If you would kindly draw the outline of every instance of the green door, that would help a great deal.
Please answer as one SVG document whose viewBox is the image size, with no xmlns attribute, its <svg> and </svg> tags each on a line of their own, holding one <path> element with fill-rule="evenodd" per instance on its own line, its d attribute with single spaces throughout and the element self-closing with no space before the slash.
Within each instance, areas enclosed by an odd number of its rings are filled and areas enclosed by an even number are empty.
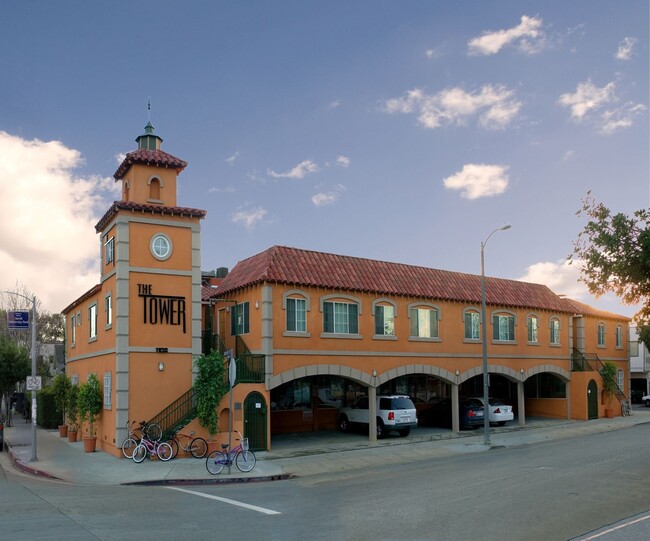
<svg viewBox="0 0 650 541">
<path fill-rule="evenodd" d="M 597 385 L 594 380 L 590 380 L 588 386 L 588 418 L 589 420 L 598 418 L 598 394 Z"/>
<path fill-rule="evenodd" d="M 267 405 L 264 396 L 258 392 L 251 392 L 246 398 L 244 404 L 244 437 L 248 437 L 250 449 L 256 451 L 265 451 L 268 449 L 267 440 Z"/>
</svg>

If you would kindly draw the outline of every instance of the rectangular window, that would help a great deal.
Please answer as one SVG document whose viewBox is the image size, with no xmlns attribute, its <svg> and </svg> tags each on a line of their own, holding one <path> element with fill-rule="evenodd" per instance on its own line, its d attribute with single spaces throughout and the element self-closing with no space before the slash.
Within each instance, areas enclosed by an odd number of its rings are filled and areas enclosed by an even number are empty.
<svg viewBox="0 0 650 541">
<path fill-rule="evenodd" d="M 538 343 L 538 318 L 533 316 L 528 318 L 528 323 L 527 327 L 528 335 L 528 342 L 533 343 Z"/>
<path fill-rule="evenodd" d="M 622 370 L 618 370 L 617 373 L 617 384 L 620 391 L 623 392 L 624 388 L 624 371 Z"/>
<path fill-rule="evenodd" d="M 98 305 L 94 304 L 89 307 L 88 311 L 89 327 L 89 338 L 97 338 L 97 306 Z"/>
<path fill-rule="evenodd" d="M 605 346 L 605 340 L 606 328 L 604 324 L 598 324 L 597 333 L 598 346 L 603 347 Z"/>
<path fill-rule="evenodd" d="M 493 340 L 498 341 L 515 341 L 514 327 L 515 317 L 510 315 L 493 315 Z"/>
<path fill-rule="evenodd" d="M 375 335 L 382 336 L 394 336 L 394 307 L 387 305 L 377 305 L 375 308 Z"/>
<path fill-rule="evenodd" d="M 112 393 L 112 377 L 110 372 L 104 373 L 104 384 L 103 388 L 104 396 L 103 404 L 105 409 L 109 410 L 112 409 L 111 397 Z"/>
<path fill-rule="evenodd" d="M 475 312 L 466 312 L 464 317 L 465 329 L 465 340 L 480 340 L 480 317 L 479 313 Z"/>
<path fill-rule="evenodd" d="M 616 347 L 618 348 L 622 348 L 622 327 L 618 326 L 616 328 Z"/>
<path fill-rule="evenodd" d="M 412 308 L 410 311 L 410 329 L 412 337 L 429 338 L 439 338 L 438 317 L 438 311 L 434 309 L 424 308 Z"/>
<path fill-rule="evenodd" d="M 75 315 L 72 315 L 70 321 L 70 340 L 72 345 L 74 345 L 76 341 L 76 319 Z"/>
<path fill-rule="evenodd" d="M 105 264 L 109 264 L 114 262 L 114 238 L 112 237 L 106 241 L 105 246 Z"/>
<path fill-rule="evenodd" d="M 231 308 L 231 336 L 240 335 L 249 333 L 249 305 L 248 301 L 243 303 L 237 304 Z"/>
<path fill-rule="evenodd" d="M 306 299 L 288 298 L 286 300 L 286 330 L 292 332 L 306 332 Z"/>
<path fill-rule="evenodd" d="M 105 310 L 106 322 L 106 326 L 110 326 L 112 323 L 112 295 L 110 294 L 105 297 Z"/>
<path fill-rule="evenodd" d="M 633 357 L 638 357 L 639 355 L 639 345 L 638 341 L 630 341 L 629 346 L 630 344 L 630 356 Z"/>
<path fill-rule="evenodd" d="M 552 319 L 550 323 L 550 344 L 556 345 L 560 343 L 560 322 L 556 319 Z"/>
<path fill-rule="evenodd" d="M 324 320 L 324 332 L 338 334 L 358 334 L 358 305 L 353 303 L 329 302 L 323 302 Z"/>
</svg>

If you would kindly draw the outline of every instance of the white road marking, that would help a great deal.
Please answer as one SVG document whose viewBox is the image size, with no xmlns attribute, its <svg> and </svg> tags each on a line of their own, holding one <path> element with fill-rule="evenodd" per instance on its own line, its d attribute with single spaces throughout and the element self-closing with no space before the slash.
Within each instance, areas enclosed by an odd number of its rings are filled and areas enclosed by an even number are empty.
<svg viewBox="0 0 650 541">
<path fill-rule="evenodd" d="M 281 514 L 280 512 L 249 504 L 244 503 L 229 499 L 211 495 L 196 491 L 184 489 L 176 487 L 164 487 L 173 490 L 175 490 L 202 497 L 219 501 L 225 503 L 241 507 L 269 515 L 276 515 Z"/>
<path fill-rule="evenodd" d="M 640 522 L 650 519 L 650 515 L 646 515 L 634 520 L 623 523 L 617 526 L 604 531 L 589 537 L 583 538 L 582 537 L 581 541 L 589 541 L 610 533 L 615 531 Z"/>
</svg>

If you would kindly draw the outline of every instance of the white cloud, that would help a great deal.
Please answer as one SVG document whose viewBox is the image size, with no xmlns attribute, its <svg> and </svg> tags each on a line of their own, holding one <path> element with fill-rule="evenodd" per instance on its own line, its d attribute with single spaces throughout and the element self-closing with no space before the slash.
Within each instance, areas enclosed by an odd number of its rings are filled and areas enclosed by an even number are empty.
<svg viewBox="0 0 650 541">
<path fill-rule="evenodd" d="M 312 196 L 312 203 L 318 207 L 335 203 L 346 189 L 343 185 L 339 184 L 333 191 L 327 193 L 323 192 L 318 193 Z"/>
<path fill-rule="evenodd" d="M 319 170 L 318 165 L 310 160 L 305 160 L 294 167 L 290 171 L 283 173 L 277 173 L 274 171 L 269 169 L 267 172 L 268 175 L 274 178 L 281 178 L 302 179 L 308 174 L 316 172 Z"/>
<path fill-rule="evenodd" d="M 629 37 L 625 37 L 619 45 L 618 49 L 614 57 L 619 60 L 625 61 L 629 60 L 633 56 L 634 48 L 638 40 L 635 38 Z"/>
<path fill-rule="evenodd" d="M 615 101 L 615 83 L 611 82 L 601 88 L 597 87 L 589 80 L 578 85 L 575 93 L 566 93 L 561 95 L 559 99 L 559 103 L 564 106 L 570 108 L 572 117 L 578 120 L 582 119 L 591 111 L 596 110 L 609 103 Z"/>
<path fill-rule="evenodd" d="M 620 130 L 630 127 L 633 123 L 635 117 L 644 112 L 648 108 L 644 105 L 640 104 L 627 103 L 622 106 L 615 109 L 604 111 L 601 116 L 602 124 L 600 128 L 601 132 L 608 135 Z"/>
<path fill-rule="evenodd" d="M 341 100 L 334 100 L 328 104 L 328 109 L 334 109 L 338 108 L 341 104 L 342 103 Z"/>
<path fill-rule="evenodd" d="M 567 162 L 571 160 L 574 156 L 575 155 L 575 151 L 573 150 L 567 150 L 564 154 L 562 158 L 563 163 L 564 162 Z"/>
<path fill-rule="evenodd" d="M 537 52 L 545 46 L 545 35 L 541 28 L 543 23 L 542 19 L 534 17 L 522 16 L 519 25 L 509 29 L 492 32 L 486 32 L 481 36 L 473 39 L 468 42 L 469 55 L 490 55 L 498 53 L 502 48 L 510 44 L 515 44 L 520 51 L 530 54 Z"/>
<path fill-rule="evenodd" d="M 211 188 L 207 191 L 210 193 L 234 193 L 235 191 L 234 187 L 229 186 L 227 187 L 221 188 L 215 187 L 216 188 Z"/>
<path fill-rule="evenodd" d="M 504 193 L 507 188 L 509 181 L 507 174 L 508 167 L 501 165 L 475 164 L 466 164 L 461 171 L 443 180 L 444 186 L 448 189 L 461 190 L 461 196 L 468 199 L 479 199 L 477 198 L 499 195 Z"/>
<path fill-rule="evenodd" d="M 470 117 L 477 116 L 479 125 L 486 129 L 503 129 L 515 119 L 521 107 L 521 103 L 515 99 L 514 92 L 502 86 L 483 85 L 478 91 L 471 93 L 457 87 L 443 90 L 435 94 L 426 94 L 420 89 L 414 89 L 405 93 L 403 97 L 390 99 L 385 104 L 384 110 L 389 113 L 417 114 L 418 122 L 426 128 L 433 129 L 449 124 L 464 125 Z"/>
<path fill-rule="evenodd" d="M 579 281 L 581 265 L 579 261 L 575 261 L 570 265 L 568 260 L 560 260 L 556 262 L 540 262 L 528 266 L 526 273 L 517 280 L 547 285 L 555 294 L 564 295 L 576 300 L 590 299 L 590 295 L 584 283 Z"/>
<path fill-rule="evenodd" d="M 81 154 L 57 141 L 45 142 L 37 140 L 28 140 L 0 131 L 0 289 L 12 289 L 18 281 L 36 295 L 48 311 L 57 313 L 99 281 L 98 252 L 99 243 L 94 227 L 107 207 L 107 202 L 102 198 L 102 194 L 112 197 L 121 187 L 110 178 L 74 176 L 74 170 L 82 164 Z M 53 282 L 50 277 L 66 277 Z"/>
<path fill-rule="evenodd" d="M 431 60 L 439 58 L 443 56 L 445 47 L 443 46 L 445 45 L 441 45 L 434 48 L 426 50 L 425 53 L 426 57 Z"/>
<path fill-rule="evenodd" d="M 250 230 L 254 228 L 257 224 L 263 220 L 267 213 L 267 210 L 261 207 L 246 210 L 241 208 L 231 214 L 231 221 L 234 223 L 243 225 Z"/>
<path fill-rule="evenodd" d="M 117 162 L 120 166 L 126 157 L 126 153 L 119 153 L 115 155 L 116 162 Z"/>
<path fill-rule="evenodd" d="M 337 165 L 338 165 L 345 168 L 349 167 L 350 163 L 351 163 L 350 158 L 349 158 L 345 156 L 341 155 L 337 157 L 336 161 Z"/>
<path fill-rule="evenodd" d="M 239 159 L 240 153 L 241 152 L 237 151 L 235 153 L 224 160 L 227 163 L 231 165 L 235 165 L 233 164 Z"/>
<path fill-rule="evenodd" d="M 590 119 L 602 134 L 608 135 L 631 126 L 637 116 L 647 110 L 646 105 L 629 102 L 617 107 L 607 107 L 618 101 L 616 94 L 616 84 L 612 81 L 600 89 L 589 80 L 578 85 L 575 93 L 562 94 L 558 100 L 561 105 L 570 108 L 572 118 L 578 121 Z"/>
</svg>

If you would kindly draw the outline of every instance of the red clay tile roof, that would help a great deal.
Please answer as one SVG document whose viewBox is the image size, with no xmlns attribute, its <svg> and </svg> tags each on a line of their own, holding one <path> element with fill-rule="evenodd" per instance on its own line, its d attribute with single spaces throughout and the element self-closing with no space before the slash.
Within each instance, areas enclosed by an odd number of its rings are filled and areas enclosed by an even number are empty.
<svg viewBox="0 0 650 541">
<path fill-rule="evenodd" d="M 115 181 L 122 179 L 130 167 L 136 163 L 177 169 L 180 173 L 188 164 L 188 163 L 161 150 L 138 149 L 138 150 L 128 153 L 123 161 L 114 174 Z"/>
<path fill-rule="evenodd" d="M 563 300 L 572 307 L 575 314 L 597 317 L 598 318 L 632 321 L 631 318 L 606 311 L 597 309 L 576 300 L 566 298 Z"/>
<path fill-rule="evenodd" d="M 239 262 L 226 277 L 211 297 L 223 297 L 234 291 L 263 282 L 278 283 L 300 287 L 319 287 L 336 290 L 346 290 L 384 295 L 401 296 L 481 304 L 481 276 L 448 271 L 325 253 L 279 246 L 275 246 L 263 252 Z M 510 307 L 543 309 L 556 312 L 573 313 L 575 308 L 543 285 L 512 280 L 486 277 L 486 303 Z"/>
<path fill-rule="evenodd" d="M 125 201 L 115 201 L 96 225 L 95 230 L 99 234 L 113 218 L 119 210 L 129 210 L 133 212 L 138 212 L 142 214 L 149 214 L 174 215 L 203 218 L 208 212 L 204 210 L 181 207 L 176 207 L 142 204 Z"/>
</svg>

